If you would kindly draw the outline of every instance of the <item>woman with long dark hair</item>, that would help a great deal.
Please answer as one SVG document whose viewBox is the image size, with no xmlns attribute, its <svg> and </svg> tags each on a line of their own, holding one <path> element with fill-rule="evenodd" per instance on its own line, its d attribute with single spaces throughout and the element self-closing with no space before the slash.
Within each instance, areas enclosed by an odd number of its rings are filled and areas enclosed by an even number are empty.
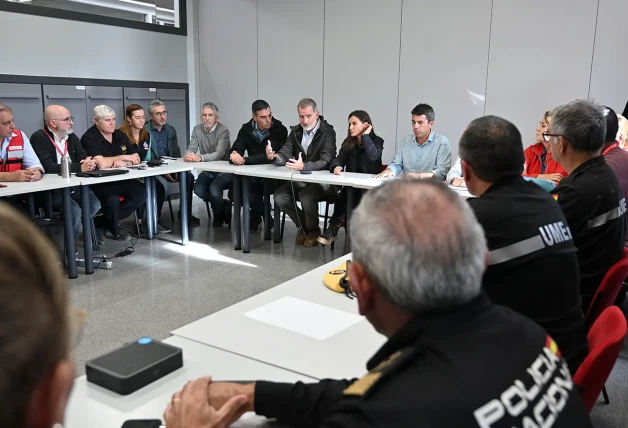
<svg viewBox="0 0 628 428">
<path fill-rule="evenodd" d="M 351 172 L 371 174 L 379 174 L 382 169 L 382 155 L 384 140 L 375 134 L 371 119 L 368 113 L 362 110 L 357 110 L 350 113 L 348 117 L 348 134 L 341 147 L 337 157 L 330 163 L 330 172 L 340 176 L 344 172 Z M 334 206 L 334 211 L 327 229 L 316 240 L 324 245 L 331 244 L 337 237 L 339 229 L 345 225 L 347 201 L 346 187 L 342 189 L 339 199 Z M 358 191 L 356 204 L 362 196 Z"/>
</svg>

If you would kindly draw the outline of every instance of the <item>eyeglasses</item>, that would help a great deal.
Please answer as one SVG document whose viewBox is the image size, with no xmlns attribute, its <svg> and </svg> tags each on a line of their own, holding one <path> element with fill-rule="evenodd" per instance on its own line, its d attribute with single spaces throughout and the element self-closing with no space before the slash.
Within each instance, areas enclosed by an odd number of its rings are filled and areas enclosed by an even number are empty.
<svg viewBox="0 0 628 428">
<path fill-rule="evenodd" d="M 52 119 L 58 121 L 70 122 L 74 122 L 74 117 L 70 116 L 71 117 L 67 117 L 63 119 Z"/>
<path fill-rule="evenodd" d="M 162 112 L 155 112 L 154 114 L 157 116 L 167 116 L 168 112 L 169 111 L 164 111 Z"/>
<path fill-rule="evenodd" d="M 545 142 L 549 142 L 550 141 L 550 137 L 560 137 L 563 135 L 557 134 L 552 134 L 545 132 L 542 135 Z"/>
</svg>

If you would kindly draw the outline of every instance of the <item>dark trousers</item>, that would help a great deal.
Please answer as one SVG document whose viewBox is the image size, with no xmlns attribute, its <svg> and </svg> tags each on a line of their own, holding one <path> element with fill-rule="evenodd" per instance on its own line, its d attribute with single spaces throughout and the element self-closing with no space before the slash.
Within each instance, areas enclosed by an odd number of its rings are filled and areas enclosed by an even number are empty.
<svg viewBox="0 0 628 428">
<path fill-rule="evenodd" d="M 292 220 L 298 228 L 302 227 L 306 233 L 319 231 L 318 202 L 333 194 L 337 191 L 337 187 L 332 185 L 326 184 L 295 182 L 287 182 L 275 190 L 274 195 L 274 201 Z M 300 201 L 302 209 L 296 207 L 295 201 L 294 196 Z M 294 186 L 294 195 L 293 197 L 293 186 Z"/>
<path fill-rule="evenodd" d="M 119 221 L 129 216 L 135 211 L 145 202 L 147 197 L 144 185 L 138 181 L 132 180 L 114 182 L 99 184 L 90 186 L 94 193 L 100 201 L 102 209 L 103 217 L 95 217 L 95 224 L 97 228 L 108 229 L 111 233 L 116 234 L 119 232 Z M 122 196 L 122 201 L 119 200 Z"/>
<path fill-rule="evenodd" d="M 341 222 L 342 225 L 346 224 L 347 195 L 347 188 L 343 187 L 336 202 L 335 203 L 333 209 L 333 213 L 330 219 L 330 222 Z M 362 197 L 363 193 L 360 189 L 353 189 L 354 193 L 354 202 L 356 207 L 359 203 Z"/>
<path fill-rule="evenodd" d="M 156 187 L 157 209 L 157 218 L 160 219 L 162 210 L 165 199 L 165 186 L 160 180 L 156 180 Z M 188 212 L 191 216 L 192 204 L 193 193 L 194 187 L 194 175 L 189 171 L 186 175 L 187 187 L 187 192 L 186 199 L 188 206 Z M 177 173 L 176 177 L 177 183 L 179 179 L 179 176 Z M 183 194 L 180 197 L 183 202 Z"/>
<path fill-rule="evenodd" d="M 233 183 L 233 174 L 227 173 L 222 173 L 202 172 L 199 176 L 194 187 L 194 192 L 202 199 L 210 203 L 215 218 L 220 216 L 223 211 L 223 198 L 224 190 L 229 190 L 228 195 L 229 199 L 233 201 L 232 191 Z M 249 177 L 249 191 L 251 224 L 256 225 L 261 221 L 263 202 L 263 179 L 253 177 Z"/>
</svg>

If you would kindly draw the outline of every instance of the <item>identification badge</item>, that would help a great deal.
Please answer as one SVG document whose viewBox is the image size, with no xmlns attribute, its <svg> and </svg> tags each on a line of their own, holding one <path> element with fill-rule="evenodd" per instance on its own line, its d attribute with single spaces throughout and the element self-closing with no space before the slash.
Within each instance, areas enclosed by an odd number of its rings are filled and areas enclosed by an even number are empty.
<svg viewBox="0 0 628 428">
<path fill-rule="evenodd" d="M 122 145 L 121 148 L 122 153 L 125 154 L 127 152 L 127 148 L 126 145 Z"/>
<path fill-rule="evenodd" d="M 144 142 L 143 145 L 144 149 L 145 149 L 147 150 L 149 146 L 148 142 Z"/>
</svg>

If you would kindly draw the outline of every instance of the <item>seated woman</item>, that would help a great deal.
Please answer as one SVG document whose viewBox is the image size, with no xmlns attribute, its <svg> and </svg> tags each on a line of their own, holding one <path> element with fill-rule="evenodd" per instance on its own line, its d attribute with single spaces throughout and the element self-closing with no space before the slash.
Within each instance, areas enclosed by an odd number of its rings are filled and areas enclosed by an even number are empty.
<svg viewBox="0 0 628 428">
<path fill-rule="evenodd" d="M 330 172 L 341 176 L 343 171 L 372 174 L 379 174 L 382 170 L 382 155 L 384 140 L 375 134 L 369 114 L 361 109 L 351 112 L 348 118 L 349 123 L 347 136 L 343 143 L 337 156 L 330 164 Z M 327 229 L 316 240 L 324 245 L 331 244 L 337 237 L 339 229 L 345 225 L 347 201 L 346 187 L 342 189 L 339 199 L 334 206 L 334 210 Z M 362 196 L 358 192 L 356 205 Z"/>
<path fill-rule="evenodd" d="M 158 157 L 151 143 L 151 138 L 149 133 L 145 128 L 145 114 L 143 108 L 137 104 L 131 104 L 126 107 L 124 124 L 119 129 L 126 134 L 132 144 L 137 146 L 138 153 L 142 161 L 149 161 Z M 156 180 L 157 202 L 159 215 L 165 199 L 165 186 L 158 180 Z M 170 233 L 172 230 L 158 221 L 157 231 L 160 233 Z M 139 209 L 140 224 L 142 224 L 145 210 L 145 204 Z"/>
<path fill-rule="evenodd" d="M 83 317 L 78 311 L 70 309 L 68 292 L 65 279 L 55 250 L 48 239 L 24 216 L 0 201 L 0 240 L 3 244 L 0 248 L 0 267 L 3 273 L 0 279 L 0 312 L 2 316 L 0 339 L 0 358 L 3 363 L 0 367 L 0 396 L 3 402 L 0 414 L 0 426 L 20 428 L 49 428 L 63 424 L 65 411 L 74 380 L 75 374 L 72 352 L 78 341 Z"/>
<path fill-rule="evenodd" d="M 552 158 L 551 151 L 548 150 L 549 142 L 544 139 L 543 133 L 547 132 L 548 127 L 551 119 L 547 111 L 541 120 L 536 130 L 536 143 L 524 150 L 525 160 L 523 176 L 548 180 L 558 183 L 568 175 L 564 168 L 556 161 Z"/>
</svg>

